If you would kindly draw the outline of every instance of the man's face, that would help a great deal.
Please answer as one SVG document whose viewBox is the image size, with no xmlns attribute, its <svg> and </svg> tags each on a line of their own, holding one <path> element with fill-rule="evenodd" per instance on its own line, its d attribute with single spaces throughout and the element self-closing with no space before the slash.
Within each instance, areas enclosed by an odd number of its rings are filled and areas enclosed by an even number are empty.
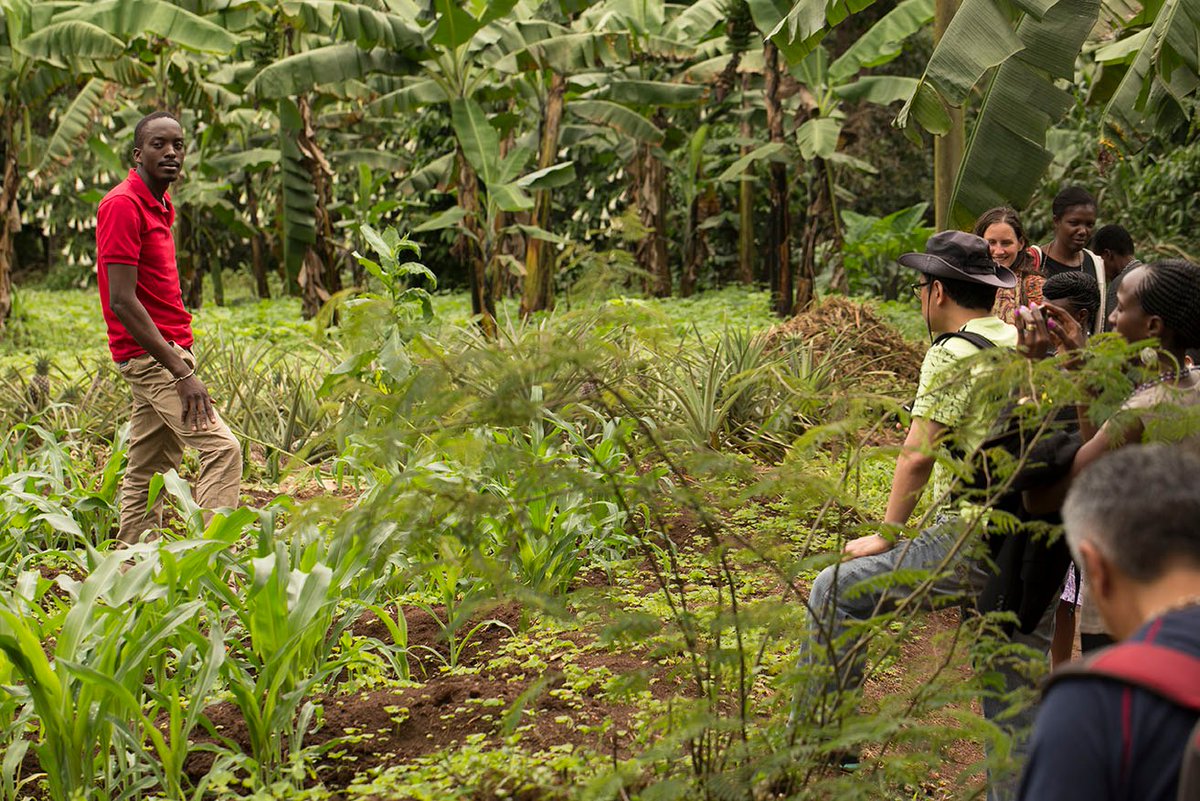
<svg viewBox="0 0 1200 801">
<path fill-rule="evenodd" d="M 165 117 L 152 120 L 144 127 L 142 145 L 134 150 L 135 163 L 152 180 L 170 183 L 177 179 L 181 170 L 185 151 L 185 144 L 181 126 L 175 120 Z"/>
<path fill-rule="evenodd" d="M 1110 284 L 1123 267 L 1118 263 L 1120 260 L 1120 256 L 1110 249 L 1104 249 L 1098 253 L 1104 266 L 1106 280 Z"/>
</svg>

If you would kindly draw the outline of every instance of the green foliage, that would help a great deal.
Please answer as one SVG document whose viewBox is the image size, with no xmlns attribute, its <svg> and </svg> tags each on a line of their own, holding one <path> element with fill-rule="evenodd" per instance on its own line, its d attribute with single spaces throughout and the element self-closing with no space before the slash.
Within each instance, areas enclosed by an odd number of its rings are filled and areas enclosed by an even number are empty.
<svg viewBox="0 0 1200 801">
<path fill-rule="evenodd" d="M 993 206 L 1009 204 L 1024 205 L 1054 156 L 1045 146 L 1045 132 L 1063 118 L 1072 105 L 1072 97 L 1054 82 L 1075 77 L 1075 59 L 1091 27 L 1096 23 L 1100 0 L 1071 3 L 1057 2 L 1040 17 L 1026 14 L 1014 30 L 1023 50 L 1007 55 L 992 77 L 956 178 L 951 217 L 961 228 L 969 228 L 977 216 Z M 967 45 L 967 37 L 962 37 L 964 46 L 977 51 L 984 46 L 979 40 Z M 1009 154 L 1004 158 L 995 158 L 998 153 Z M 992 21 L 1004 27 L 1003 19 Z"/>
<path fill-rule="evenodd" d="M 899 403 L 843 381 L 858 343 L 850 330 L 819 354 L 808 344 L 761 331 L 769 322 L 758 294 L 733 291 L 670 304 L 623 300 L 502 324 L 498 340 L 487 340 L 465 318 L 463 299 L 428 295 L 412 283 L 429 281 L 413 243 L 392 230 L 363 229 L 368 288 L 329 307 L 317 345 L 252 315 L 240 318 L 250 329 L 276 332 L 286 352 L 264 369 L 258 350 L 237 362 L 221 341 L 202 354 L 218 385 L 249 386 L 239 418 L 272 417 L 292 395 L 338 423 L 332 459 L 306 475 L 317 493 L 354 485 L 351 497 L 281 498 L 263 509 L 242 508 L 205 519 L 180 476 L 170 471 L 151 487 L 169 498 L 175 522 L 154 542 L 106 553 L 123 453 L 41 425 L 17 426 L 7 440 L 0 469 L 0 520 L 13 535 L 0 583 L 0 743 L 37 761 L 55 799 L 79 789 L 102 798 L 219 796 L 233 792 L 295 798 L 441 792 L 452 773 L 500 790 L 568 797 L 726 797 L 769 792 L 800 798 L 904 797 L 930 786 L 945 800 L 977 792 L 976 765 L 945 766 L 942 754 L 962 738 L 1004 747 L 1008 736 L 970 710 L 979 697 L 996 691 L 990 665 L 1012 652 L 992 617 L 952 620 L 921 615 L 934 582 L 954 565 L 884 577 L 877 584 L 895 587 L 896 607 L 854 627 L 890 690 L 856 710 L 859 693 L 843 692 L 806 704 L 824 674 L 795 655 L 810 644 L 806 583 L 852 536 L 879 531 L 896 448 L 869 446 L 893 422 Z M 343 741 L 324 730 L 326 705 L 369 688 L 496 681 L 506 675 L 504 697 L 484 696 L 438 712 L 449 728 L 470 717 L 480 735 L 420 758 L 395 760 L 348 788 L 321 787 Z M 1080 374 L 994 352 L 969 367 L 985 378 L 976 406 L 985 415 L 1015 387 L 1032 399 L 1020 412 L 1035 427 L 1047 410 L 1096 395 L 1097 416 L 1112 413 L 1129 391 L 1122 367 L 1140 346 L 1099 337 Z M 862 746 L 870 757 L 853 776 L 824 769 L 832 750 Z M 548 722 L 579 732 L 570 749 L 541 749 Z M 408 363 L 400 374 L 384 368 L 383 348 L 396 335 Z M 321 389 L 322 375 L 360 351 L 372 356 Z M 1195 429 L 1194 418 L 1164 420 L 1151 434 L 1170 438 Z M 410 638 L 413 613 L 434 618 L 437 640 Z M 7 755 L 0 765 L 0 788 L 30 780 Z M 206 311 L 197 321 L 227 332 L 234 309 Z M 207 752 L 213 769 L 200 779 L 183 770 L 191 756 Z M 237 738 L 214 722 L 216 708 L 246 725 Z M 972 550 L 979 532 L 963 528 L 957 547 Z M 369 636 L 357 633 L 369 610 L 380 623 Z M 958 461 L 939 458 L 952 480 L 963 474 Z M 930 523 L 939 499 L 931 499 L 916 527 Z M 600 710 L 600 720 L 574 717 L 581 708 Z M 912 320 L 911 306 L 894 305 L 894 314 Z M 1000 460 L 1004 480 L 1016 465 Z"/>
<path fill-rule="evenodd" d="M 1167 148 L 1160 152 L 1147 149 L 1118 164 L 1114 169 L 1120 179 L 1111 182 L 1104 198 L 1105 222 L 1116 219 L 1133 234 L 1137 254 L 1145 259 L 1154 254 L 1164 257 L 1183 257 L 1195 261 L 1197 256 L 1191 240 L 1182 235 L 1198 211 L 1196 193 L 1200 186 L 1200 140 L 1192 140 L 1183 146 Z M 1135 214 L 1135 209 L 1156 209 L 1155 214 Z"/>
<path fill-rule="evenodd" d="M 905 293 L 912 273 L 900 267 L 896 261 L 897 257 L 905 252 L 922 251 L 928 237 L 933 233 L 933 229 L 923 224 L 929 203 L 921 203 L 914 206 L 894 212 L 882 218 L 859 214 L 849 210 L 843 210 L 844 238 L 842 248 L 843 266 L 852 292 L 865 292 L 895 301 Z"/>
</svg>

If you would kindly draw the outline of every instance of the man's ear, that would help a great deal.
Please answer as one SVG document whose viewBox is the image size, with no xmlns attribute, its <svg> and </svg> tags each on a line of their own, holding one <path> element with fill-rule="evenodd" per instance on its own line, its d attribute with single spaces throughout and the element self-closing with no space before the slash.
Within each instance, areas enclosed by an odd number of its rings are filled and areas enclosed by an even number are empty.
<svg viewBox="0 0 1200 801">
<path fill-rule="evenodd" d="M 1096 546 L 1087 539 L 1078 544 L 1079 555 L 1083 563 L 1082 568 L 1091 592 L 1099 598 L 1106 598 L 1112 593 L 1113 578 L 1111 568 L 1107 560 Z"/>
<path fill-rule="evenodd" d="M 944 285 L 939 279 L 931 279 L 930 294 L 930 302 L 939 306 L 943 304 L 945 297 L 945 292 Z"/>
</svg>

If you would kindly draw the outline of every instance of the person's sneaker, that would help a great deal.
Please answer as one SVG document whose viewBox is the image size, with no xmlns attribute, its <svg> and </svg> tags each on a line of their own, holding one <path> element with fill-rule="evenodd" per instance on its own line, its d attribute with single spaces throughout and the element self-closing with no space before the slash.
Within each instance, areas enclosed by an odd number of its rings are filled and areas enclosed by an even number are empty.
<svg viewBox="0 0 1200 801">
<path fill-rule="evenodd" d="M 845 772 L 852 772 L 857 770 L 861 764 L 861 752 L 856 749 L 833 749 L 826 754 L 826 761 L 830 766 Z"/>
</svg>

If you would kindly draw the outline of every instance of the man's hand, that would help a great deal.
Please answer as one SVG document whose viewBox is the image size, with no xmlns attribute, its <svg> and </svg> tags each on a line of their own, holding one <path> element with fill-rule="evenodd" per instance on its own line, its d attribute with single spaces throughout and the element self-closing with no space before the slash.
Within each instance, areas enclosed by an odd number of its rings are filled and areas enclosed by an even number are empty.
<svg viewBox="0 0 1200 801">
<path fill-rule="evenodd" d="M 894 544 L 884 537 L 877 534 L 860 537 L 850 541 L 844 546 L 844 552 L 848 558 L 856 558 L 881 554 L 893 548 Z"/>
<path fill-rule="evenodd" d="M 182 423 L 186 426 L 190 423 L 192 431 L 207 430 L 210 424 L 216 425 L 217 418 L 207 389 L 194 373 L 186 378 L 177 382 L 175 386 L 182 402 Z"/>
</svg>

